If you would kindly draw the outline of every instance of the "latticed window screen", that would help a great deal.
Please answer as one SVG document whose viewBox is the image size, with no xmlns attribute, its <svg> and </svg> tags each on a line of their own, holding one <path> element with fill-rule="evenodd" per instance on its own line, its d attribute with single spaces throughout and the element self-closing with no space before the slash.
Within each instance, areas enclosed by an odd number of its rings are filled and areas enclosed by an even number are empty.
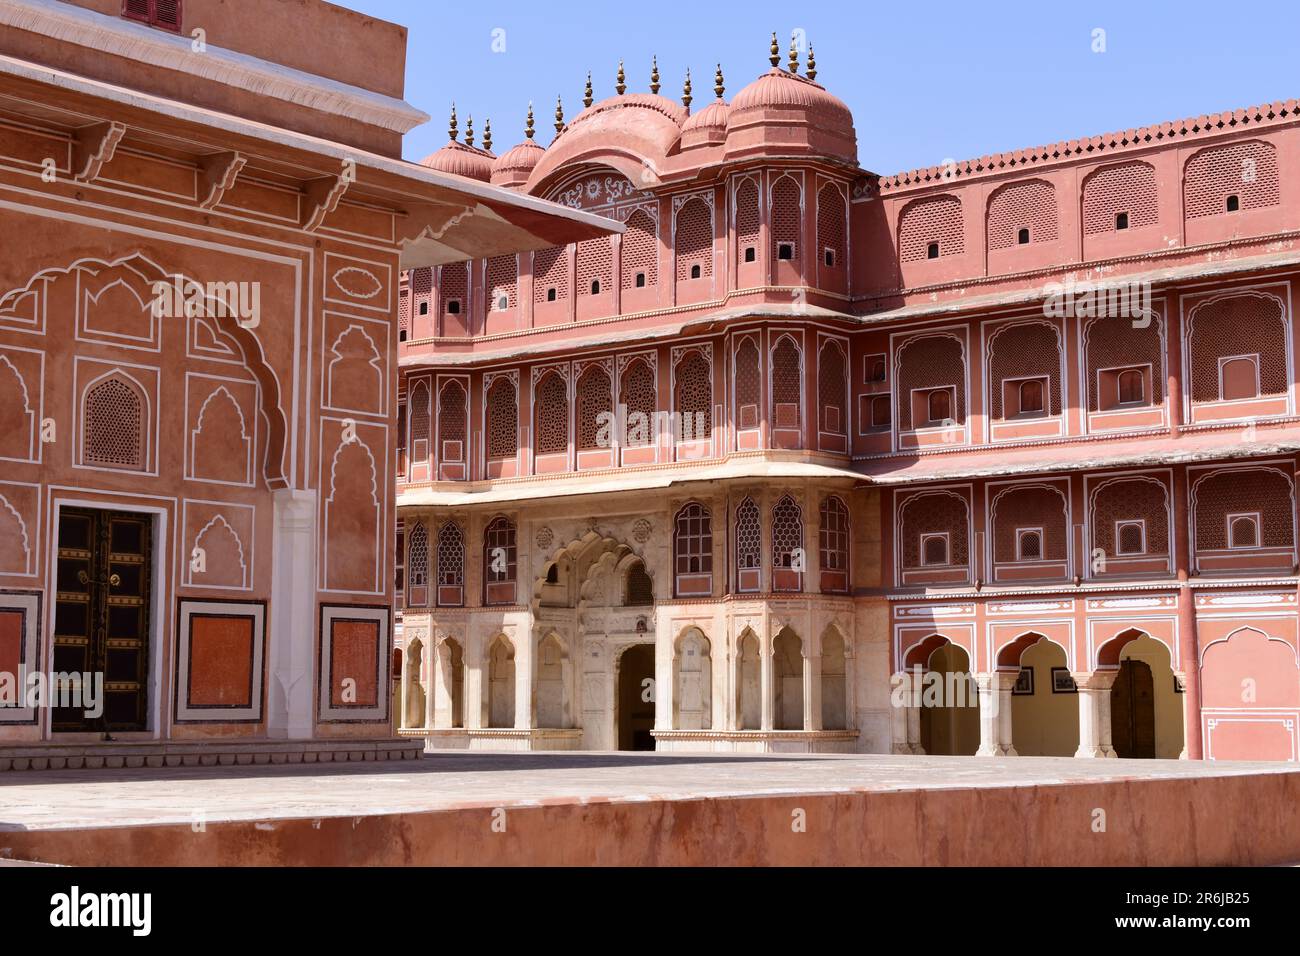
<svg viewBox="0 0 1300 956">
<path fill-rule="evenodd" d="M 798 261 L 801 257 L 800 240 L 802 194 L 801 187 L 795 179 L 789 176 L 783 176 L 773 185 L 772 192 L 771 226 L 773 246 L 772 256 L 779 259 L 780 245 L 787 244 L 791 246 L 793 254 L 790 258 Z"/>
<path fill-rule="evenodd" d="M 712 209 L 702 200 L 694 197 L 683 204 L 676 214 L 675 229 L 676 276 L 679 281 L 692 278 L 692 267 L 699 266 L 699 278 L 712 276 Z"/>
<path fill-rule="evenodd" d="M 504 516 L 498 516 L 489 523 L 484 532 L 484 580 L 491 583 L 506 583 L 516 581 L 517 571 L 516 527 L 510 519 Z"/>
<path fill-rule="evenodd" d="M 410 332 L 411 298 L 409 291 L 402 291 L 399 295 L 399 340 L 408 337 Z"/>
<path fill-rule="evenodd" d="M 1232 470 L 1213 474 L 1196 482 L 1193 491 L 1196 504 L 1196 545 L 1199 550 L 1211 550 L 1228 548 L 1227 515 L 1245 511 L 1260 512 L 1262 528 L 1262 548 L 1294 548 L 1293 526 L 1295 517 L 1291 499 L 1292 487 L 1286 473 L 1270 468 Z"/>
<path fill-rule="evenodd" d="M 1042 555 L 1042 542 L 1041 533 L 1037 531 L 1019 531 L 1018 535 L 1019 553 L 1020 559 L 1027 561 L 1039 560 Z"/>
<path fill-rule="evenodd" d="M 1090 411 L 1099 411 L 1103 407 L 1098 370 L 1149 364 L 1150 371 L 1143 372 L 1152 376 L 1153 394 L 1155 403 L 1162 401 L 1165 377 L 1162 342 L 1162 320 L 1155 315 L 1145 328 L 1136 328 L 1131 320 L 1108 318 L 1094 319 L 1085 326 L 1084 346 Z"/>
<path fill-rule="evenodd" d="M 487 397 L 487 446 L 489 459 L 507 459 L 516 457 L 518 447 L 518 412 L 515 386 L 509 379 L 502 377 L 493 382 L 489 389 Z"/>
<path fill-rule="evenodd" d="M 1093 235 L 1114 232 L 1117 228 L 1117 214 L 1126 213 L 1128 229 L 1135 229 L 1157 224 L 1158 220 L 1158 208 L 1155 172 L 1152 166 L 1142 161 L 1101 169 L 1086 180 L 1083 189 L 1083 222 L 1085 235 Z"/>
<path fill-rule="evenodd" d="M 1237 355 L 1258 355 L 1259 395 L 1285 394 L 1288 383 L 1286 366 L 1287 336 L 1280 303 L 1275 298 L 1245 294 L 1224 298 L 1196 308 L 1191 321 L 1191 396 L 1194 401 L 1217 401 L 1221 398 L 1219 358 Z"/>
<path fill-rule="evenodd" d="M 850 526 L 848 509 L 838 496 L 828 496 L 820 505 L 820 566 L 823 571 L 848 571 Z"/>
<path fill-rule="evenodd" d="M 656 222 L 644 209 L 637 209 L 628 217 L 621 247 L 622 289 L 637 288 L 637 274 L 644 274 L 644 287 L 654 287 L 657 283 L 658 246 Z"/>
<path fill-rule="evenodd" d="M 555 301 L 568 299 L 568 266 L 567 247 L 552 247 L 535 252 L 533 262 L 534 288 L 534 303 L 542 303 L 550 300 L 549 290 L 555 289 Z"/>
<path fill-rule="evenodd" d="M 93 386 L 85 395 L 83 422 L 83 463 L 133 469 L 144 469 L 144 419 L 141 396 L 136 389 L 119 378 L 111 377 Z"/>
<path fill-rule="evenodd" d="M 699 503 L 693 502 L 686 505 L 678 512 L 675 523 L 674 544 L 676 574 L 710 573 L 712 569 L 712 536 L 710 512 Z"/>
<path fill-rule="evenodd" d="M 1033 527 L 1042 529 L 1043 539 L 1040 546 L 1041 557 L 1052 561 L 1065 560 L 1068 538 L 1065 500 L 1057 490 L 1041 487 L 1028 487 L 1009 490 L 1000 495 L 996 500 L 993 533 L 994 561 L 1011 563 L 1017 560 L 1017 528 Z"/>
<path fill-rule="evenodd" d="M 949 538 L 941 534 L 933 534 L 922 537 L 922 564 L 926 566 L 943 566 L 958 562 L 951 561 L 949 553 Z"/>
<path fill-rule="evenodd" d="M 938 258 L 962 254 L 964 250 L 964 236 L 961 201 L 955 196 L 940 196 L 916 201 L 905 207 L 900 217 L 899 232 L 899 248 L 900 260 L 904 262 L 923 260 L 929 258 L 929 248 L 932 243 L 938 243 Z"/>
<path fill-rule="evenodd" d="M 1238 197 L 1238 209 L 1245 210 L 1277 205 L 1280 201 L 1278 166 L 1275 147 L 1268 143 L 1253 141 L 1210 148 L 1197 154 L 1187 162 L 1184 183 L 1186 216 L 1190 219 L 1222 214 L 1228 211 L 1227 198 L 1234 195 Z"/>
<path fill-rule="evenodd" d="M 1141 553 L 1141 531 L 1134 525 L 1128 525 L 1138 531 L 1137 547 L 1129 548 L 1124 531 L 1120 531 L 1120 541 L 1116 542 L 1116 527 L 1126 522 L 1145 522 L 1146 553 L 1154 555 L 1166 555 L 1169 547 L 1168 512 L 1168 496 L 1166 487 L 1150 480 L 1126 479 L 1108 482 L 1094 495 L 1092 504 L 1093 548 L 1099 548 L 1108 556 Z"/>
<path fill-rule="evenodd" d="M 612 390 L 610 376 L 601 366 L 593 365 L 584 370 L 577 384 L 577 445 L 579 449 L 588 450 L 602 447 L 599 440 L 603 432 L 608 444 L 612 437 Z"/>
<path fill-rule="evenodd" d="M 800 428 L 801 384 L 801 357 L 799 348 L 790 336 L 781 336 L 772 352 L 772 384 L 773 420 L 776 426 L 782 428 Z"/>
<path fill-rule="evenodd" d="M 441 389 L 439 398 L 438 423 L 439 441 L 465 441 L 467 433 L 467 398 L 465 388 L 459 380 L 452 379 L 446 382 Z"/>
<path fill-rule="evenodd" d="M 745 498 L 737 508 L 736 519 L 736 561 L 738 570 L 759 569 L 761 562 L 761 525 L 759 508 L 751 498 Z"/>
<path fill-rule="evenodd" d="M 683 432 L 689 429 L 689 435 L 696 439 L 712 437 L 712 404 L 711 365 L 700 351 L 692 350 L 681 359 L 676 368 L 677 413 L 685 423 L 682 427 Z"/>
<path fill-rule="evenodd" d="M 753 429 L 759 427 L 759 411 L 761 407 L 761 379 L 759 350 L 753 338 L 746 338 L 738 345 L 735 361 L 735 388 L 738 425 L 739 429 Z"/>
<path fill-rule="evenodd" d="M 950 564 L 963 565 L 968 562 L 968 530 L 969 510 L 966 500 L 948 492 L 931 492 L 916 495 L 907 499 L 901 509 L 901 535 L 904 569 L 922 568 L 921 541 L 922 535 L 946 533 L 950 544 L 948 559 Z"/>
<path fill-rule="evenodd" d="M 826 340 L 820 349 L 818 364 L 818 391 L 823 431 L 845 433 L 847 429 L 847 408 L 846 359 L 840 343 L 834 340 Z M 828 414 L 828 410 L 834 410 L 834 414 Z"/>
<path fill-rule="evenodd" d="M 898 355 L 897 391 L 900 400 L 896 413 L 900 429 L 907 430 L 918 426 L 913 421 L 911 398 L 913 391 L 944 387 L 953 388 L 957 402 L 950 416 L 957 425 L 964 424 L 966 411 L 964 386 L 965 378 L 964 350 L 961 342 L 947 335 L 931 335 L 911 339 L 900 348 Z"/>
<path fill-rule="evenodd" d="M 489 310 L 500 310 L 502 297 L 505 297 L 505 310 L 513 309 L 517 304 L 517 258 L 514 254 L 494 257 L 487 260 L 486 273 L 486 285 L 489 299 L 488 306 Z"/>
<path fill-rule="evenodd" d="M 576 254 L 576 271 L 579 296 L 597 294 L 612 291 L 613 285 L 613 254 L 612 239 L 607 236 L 578 242 Z"/>
<path fill-rule="evenodd" d="M 410 437 L 412 444 L 419 441 L 428 441 L 430 437 L 431 414 L 430 405 L 430 391 L 425 382 L 420 380 L 412 388 L 410 394 Z"/>
<path fill-rule="evenodd" d="M 638 561 L 629 566 L 626 577 L 625 606 L 648 606 L 654 604 L 653 583 L 645 568 L 644 564 Z"/>
<path fill-rule="evenodd" d="M 799 562 L 798 555 L 803 550 L 803 527 L 801 509 L 789 495 L 785 495 L 773 506 L 772 529 L 773 567 L 806 570 L 806 566 L 801 568 L 796 566 Z"/>
<path fill-rule="evenodd" d="M 1018 245 L 1018 232 L 1028 227 L 1030 243 L 1049 242 L 1058 238 L 1058 225 L 1055 189 L 1050 183 L 1038 179 L 1006 186 L 995 193 L 988 206 L 988 248 L 993 251 Z"/>
<path fill-rule="evenodd" d="M 752 247 L 755 251 L 755 262 L 757 257 L 760 234 L 759 191 L 754 180 L 745 180 L 735 190 L 735 228 L 737 239 L 737 248 L 738 264 L 745 264 L 745 249 Z"/>
<path fill-rule="evenodd" d="M 1045 378 L 1048 382 L 1046 413 L 1056 416 L 1062 412 L 1060 340 L 1056 332 L 1048 323 L 1034 322 L 1006 327 L 995 333 L 989 344 L 989 369 L 991 414 L 994 419 L 1005 418 L 1003 383 L 1005 379 Z"/>
<path fill-rule="evenodd" d="M 464 582 L 464 535 L 459 525 L 453 521 L 447 521 L 442 524 L 438 531 L 437 554 L 437 582 L 439 586 L 450 587 L 462 586 Z"/>
<path fill-rule="evenodd" d="M 818 254 L 821 259 L 821 267 L 826 268 L 824 256 L 826 250 L 833 250 L 835 268 L 842 267 L 845 255 L 846 207 L 843 193 L 833 184 L 827 183 L 818 193 L 817 222 L 818 246 Z"/>
<path fill-rule="evenodd" d="M 1135 555 L 1145 553 L 1142 526 L 1136 523 L 1127 523 L 1119 525 L 1117 548 L 1119 555 Z"/>
<path fill-rule="evenodd" d="M 419 307 L 423 304 L 427 313 L 432 295 L 434 267 L 424 267 L 410 271 L 410 282 L 412 297 L 412 306 L 413 314 L 422 314 Z"/>
<path fill-rule="evenodd" d="M 543 376 L 536 386 L 535 395 L 536 410 L 535 417 L 535 445 L 537 454 L 547 454 L 568 452 L 568 428 L 569 408 L 566 382 L 559 374 L 552 372 Z"/>
<path fill-rule="evenodd" d="M 462 262 L 440 266 L 440 291 L 441 312 L 445 314 L 453 311 L 452 302 L 459 303 L 454 307 L 461 315 L 467 311 L 468 277 L 469 263 Z"/>
<path fill-rule="evenodd" d="M 620 402 L 626 409 L 625 433 L 622 437 L 624 445 L 631 446 L 654 444 L 655 438 L 656 387 L 654 371 L 646 361 L 638 359 L 630 362 L 623 373 Z"/>
<path fill-rule="evenodd" d="M 429 561 L 429 549 L 428 532 L 423 522 L 417 522 L 408 534 L 409 554 L 406 567 L 406 571 L 410 585 L 414 587 L 421 587 L 427 585 L 428 581 Z"/>
</svg>

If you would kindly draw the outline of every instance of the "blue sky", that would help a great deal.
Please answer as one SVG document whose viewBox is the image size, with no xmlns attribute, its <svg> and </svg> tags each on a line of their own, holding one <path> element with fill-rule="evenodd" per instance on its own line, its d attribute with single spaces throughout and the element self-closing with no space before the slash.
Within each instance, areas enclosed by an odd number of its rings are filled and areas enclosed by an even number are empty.
<svg viewBox="0 0 1300 956">
<path fill-rule="evenodd" d="M 405 155 L 416 160 L 445 143 L 447 106 L 455 99 L 462 124 L 471 113 L 480 138 L 484 117 L 491 117 L 497 153 L 520 140 L 528 100 L 536 103 L 538 142 L 549 143 L 557 92 L 570 118 L 580 109 L 586 72 L 592 70 L 596 98 L 612 95 L 618 59 L 624 57 L 630 91 L 647 90 L 652 53 L 657 55 L 664 95 L 679 97 L 685 67 L 691 66 L 697 108 L 711 100 L 715 62 L 722 64 L 729 98 L 766 68 L 771 30 L 782 39 L 783 62 L 792 29 L 802 29 L 815 48 L 819 82 L 847 102 L 854 114 L 862 166 L 884 174 L 991 153 L 1300 96 L 1295 39 L 1300 23 L 1300 6 L 1293 2 L 1129 2 L 947 3 L 733 2 L 647 3 L 395 0 L 342 0 L 344 5 L 409 27 L 406 98 L 433 116 L 433 121 L 407 135 Z M 1105 52 L 1093 52 L 1095 30 L 1104 30 Z"/>
</svg>

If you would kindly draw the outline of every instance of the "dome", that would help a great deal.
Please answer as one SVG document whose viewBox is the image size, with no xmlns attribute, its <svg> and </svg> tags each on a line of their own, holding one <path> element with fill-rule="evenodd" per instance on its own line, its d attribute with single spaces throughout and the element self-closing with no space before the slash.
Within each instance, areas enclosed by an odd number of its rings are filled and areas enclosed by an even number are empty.
<svg viewBox="0 0 1300 956">
<path fill-rule="evenodd" d="M 420 165 L 442 172 L 486 182 L 490 180 L 493 167 L 493 158 L 491 154 L 452 139 L 443 147 L 420 161 Z"/>
<path fill-rule="evenodd" d="M 664 115 L 680 128 L 687 119 L 687 109 L 680 104 L 657 94 L 645 93 L 627 93 L 606 98 L 582 110 L 565 128 L 565 133 L 598 116 L 620 110 L 650 110 Z M 626 118 L 629 122 L 638 122 L 634 114 L 628 114 Z"/>
<path fill-rule="evenodd" d="M 526 183 L 533 170 L 546 151 L 531 139 L 527 139 L 502 154 L 491 163 L 491 184 L 513 187 L 520 187 Z"/>
<path fill-rule="evenodd" d="M 682 127 L 681 147 L 687 149 L 707 145 L 720 145 L 725 139 L 729 117 L 732 107 L 723 100 L 719 99 L 712 102 L 701 111 L 690 116 Z"/>
<path fill-rule="evenodd" d="M 808 78 L 774 67 L 741 90 L 732 101 L 728 123 L 727 156 L 767 151 L 775 149 L 823 154 L 857 163 L 856 139 L 851 112 L 842 101 Z"/>
</svg>

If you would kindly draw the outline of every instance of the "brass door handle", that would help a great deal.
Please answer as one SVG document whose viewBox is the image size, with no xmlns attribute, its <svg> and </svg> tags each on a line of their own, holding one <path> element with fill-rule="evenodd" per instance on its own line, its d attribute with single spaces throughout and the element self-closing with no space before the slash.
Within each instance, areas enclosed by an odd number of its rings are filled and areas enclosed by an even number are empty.
<svg viewBox="0 0 1300 956">
<path fill-rule="evenodd" d="M 78 581 L 84 586 L 89 584 L 89 578 L 87 574 L 83 569 L 78 572 Z"/>
<path fill-rule="evenodd" d="M 109 576 L 109 582 L 111 586 L 116 587 L 121 585 L 121 579 L 119 575 L 114 573 Z"/>
</svg>

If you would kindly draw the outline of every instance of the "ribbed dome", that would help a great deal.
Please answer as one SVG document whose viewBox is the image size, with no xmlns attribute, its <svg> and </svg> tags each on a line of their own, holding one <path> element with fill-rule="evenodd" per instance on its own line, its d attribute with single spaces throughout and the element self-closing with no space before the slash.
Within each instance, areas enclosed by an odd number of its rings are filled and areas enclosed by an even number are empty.
<svg viewBox="0 0 1300 956">
<path fill-rule="evenodd" d="M 565 133 L 603 114 L 607 114 L 617 110 L 651 110 L 666 116 L 679 128 L 686 122 L 688 114 L 685 108 L 678 103 L 656 94 L 642 93 L 629 93 L 609 97 L 586 108 L 573 119 L 565 128 Z"/>
<path fill-rule="evenodd" d="M 778 68 L 773 68 L 742 89 L 733 100 L 732 107 L 733 115 L 755 109 L 801 110 L 813 113 L 848 129 L 852 129 L 852 114 L 845 103 L 811 80 Z"/>
<path fill-rule="evenodd" d="M 492 155 L 457 141 L 449 141 L 444 147 L 420 161 L 420 165 L 442 172 L 486 182 L 490 181 L 493 168 L 493 159 Z"/>
<path fill-rule="evenodd" d="M 732 107 L 724 101 L 719 99 L 712 102 L 701 111 L 690 116 L 682 127 L 681 147 L 685 149 L 706 145 L 717 145 L 724 141 L 729 117 Z"/>
<path fill-rule="evenodd" d="M 499 156 L 491 165 L 491 181 L 494 185 L 515 186 L 524 184 L 546 151 L 531 139 L 526 139 Z"/>
</svg>

